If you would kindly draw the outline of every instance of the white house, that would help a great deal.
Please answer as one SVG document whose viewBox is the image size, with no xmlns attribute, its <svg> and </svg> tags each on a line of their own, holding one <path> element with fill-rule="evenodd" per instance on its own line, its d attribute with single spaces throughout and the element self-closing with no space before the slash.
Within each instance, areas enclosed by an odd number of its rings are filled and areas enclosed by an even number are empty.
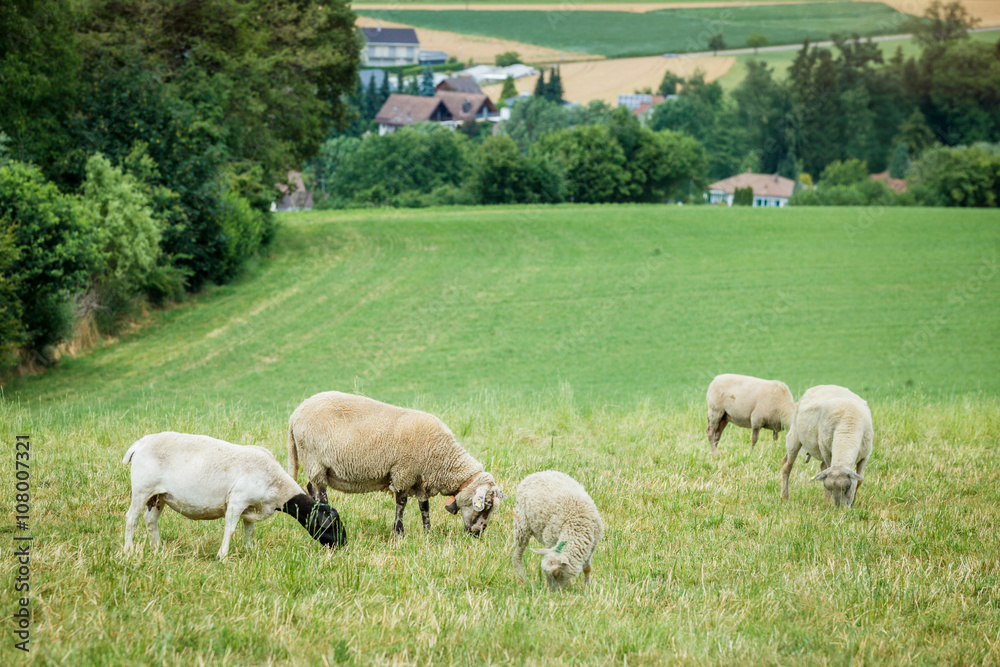
<svg viewBox="0 0 1000 667">
<path fill-rule="evenodd" d="M 749 171 L 708 185 L 709 204 L 716 204 L 724 202 L 729 206 L 733 205 L 734 192 L 736 188 L 752 187 L 753 193 L 753 207 L 784 207 L 793 194 L 795 184 L 793 180 L 774 174 L 756 174 Z"/>
<path fill-rule="evenodd" d="M 366 43 L 362 55 L 364 65 L 370 67 L 380 67 L 415 64 L 419 62 L 420 46 L 415 30 L 411 28 L 382 28 L 380 24 L 377 28 L 362 28 Z"/>
</svg>

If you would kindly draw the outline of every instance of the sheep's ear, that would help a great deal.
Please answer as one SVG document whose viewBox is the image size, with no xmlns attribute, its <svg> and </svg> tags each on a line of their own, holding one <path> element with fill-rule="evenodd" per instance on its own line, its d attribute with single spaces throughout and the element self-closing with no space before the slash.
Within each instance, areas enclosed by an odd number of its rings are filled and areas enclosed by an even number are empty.
<svg viewBox="0 0 1000 667">
<path fill-rule="evenodd" d="M 487 487 L 479 487 L 476 491 L 473 500 L 472 506 L 477 511 L 483 511 L 485 508 L 485 502 L 487 490 Z"/>
<path fill-rule="evenodd" d="M 862 482 L 864 478 L 860 475 L 853 471 L 850 471 L 848 474 L 851 479 L 858 482 Z"/>
<path fill-rule="evenodd" d="M 446 498 L 445 509 L 450 513 L 454 515 L 457 514 L 458 510 L 457 501 L 455 496 L 450 496 Z"/>
<path fill-rule="evenodd" d="M 824 479 L 829 475 L 831 468 L 827 468 L 820 472 L 813 478 L 809 481 L 820 481 Z"/>
<path fill-rule="evenodd" d="M 531 550 L 534 552 L 543 556 L 548 555 L 551 551 L 551 549 L 545 548 L 536 548 L 532 547 Z"/>
<path fill-rule="evenodd" d="M 499 501 L 508 498 L 508 495 L 503 492 L 499 487 L 497 487 L 494 496 L 495 500 Z"/>
</svg>

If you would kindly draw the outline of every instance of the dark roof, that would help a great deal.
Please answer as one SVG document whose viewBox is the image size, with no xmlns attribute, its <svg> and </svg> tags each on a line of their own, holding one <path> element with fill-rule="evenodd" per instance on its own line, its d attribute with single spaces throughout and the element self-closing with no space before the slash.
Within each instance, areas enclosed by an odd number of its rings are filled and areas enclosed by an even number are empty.
<svg viewBox="0 0 1000 667">
<path fill-rule="evenodd" d="M 464 120 L 475 117 L 484 106 L 492 113 L 497 113 L 498 109 L 488 96 L 482 93 L 478 94 L 442 91 L 435 92 L 435 98 L 440 99 L 448 109 L 455 120 Z"/>
<path fill-rule="evenodd" d="M 437 97 L 427 97 L 399 94 L 391 94 L 377 114 L 375 119 L 377 123 L 387 125 L 404 126 L 419 122 L 453 120 L 453 115 L 443 101 Z"/>
<path fill-rule="evenodd" d="M 447 91 L 478 94 L 482 94 L 482 90 L 471 76 L 460 76 L 446 79 L 437 86 L 437 91 Z"/>
<path fill-rule="evenodd" d="M 420 45 L 414 28 L 362 28 L 364 34 L 367 41 L 371 43 L 409 44 Z"/>
</svg>

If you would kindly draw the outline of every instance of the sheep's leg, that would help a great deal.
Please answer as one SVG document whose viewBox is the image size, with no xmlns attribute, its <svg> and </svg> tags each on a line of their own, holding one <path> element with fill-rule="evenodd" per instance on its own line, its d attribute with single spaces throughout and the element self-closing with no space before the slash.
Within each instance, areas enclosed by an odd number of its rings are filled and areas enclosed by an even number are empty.
<svg viewBox="0 0 1000 667">
<path fill-rule="evenodd" d="M 589 578 L 591 570 L 591 564 L 588 562 L 584 564 L 582 569 L 583 579 L 583 587 L 589 586 Z"/>
<path fill-rule="evenodd" d="M 243 521 L 248 549 L 253 549 L 253 543 L 254 521 L 248 519 L 244 516 Z"/>
<path fill-rule="evenodd" d="M 794 431 L 790 431 L 786 437 L 786 454 L 782 461 L 782 479 L 781 498 L 787 501 L 789 498 L 789 476 L 801 447 L 801 443 Z"/>
<path fill-rule="evenodd" d="M 431 531 L 429 500 L 419 500 L 418 504 L 421 514 L 424 529 L 427 531 Z"/>
<path fill-rule="evenodd" d="M 231 502 L 227 509 L 225 517 L 225 524 L 223 540 L 217 555 L 217 559 L 221 560 L 225 559 L 228 553 L 231 538 L 234 533 L 242 515 L 247 506 L 244 504 L 237 504 Z"/>
<path fill-rule="evenodd" d="M 134 532 L 140 516 L 142 515 L 146 502 L 141 495 L 133 495 L 131 504 L 126 514 L 126 522 L 124 552 L 130 552 L 133 548 L 133 542 Z"/>
<path fill-rule="evenodd" d="M 723 432 L 728 423 L 727 415 L 723 412 L 720 416 L 709 413 L 708 425 L 707 432 L 711 448 L 713 454 L 717 453 L 717 446 Z"/>
<path fill-rule="evenodd" d="M 518 517 L 516 508 L 513 534 L 514 544 L 511 557 L 515 578 L 518 584 L 525 585 L 527 581 L 523 563 L 523 554 L 530 539 L 530 534 L 524 522 Z"/>
<path fill-rule="evenodd" d="M 396 492 L 396 515 L 393 529 L 395 534 L 402 537 L 404 534 L 403 515 L 408 498 L 407 492 Z"/>
<path fill-rule="evenodd" d="M 857 481 L 853 488 L 849 501 L 848 506 L 852 506 L 858 490 L 859 490 L 863 482 L 864 479 Z M 864 470 L 868 459 L 860 459 L 856 467 L 856 471 L 858 475 L 863 477 Z"/>
<path fill-rule="evenodd" d="M 158 528 L 158 520 L 164 506 L 164 502 L 161 496 L 157 496 L 147 501 L 147 511 L 145 516 L 145 520 L 152 544 L 157 548 L 162 548 L 162 542 Z"/>
<path fill-rule="evenodd" d="M 775 442 L 778 440 L 780 429 L 776 429 L 778 430 L 772 430 L 773 440 Z"/>
</svg>

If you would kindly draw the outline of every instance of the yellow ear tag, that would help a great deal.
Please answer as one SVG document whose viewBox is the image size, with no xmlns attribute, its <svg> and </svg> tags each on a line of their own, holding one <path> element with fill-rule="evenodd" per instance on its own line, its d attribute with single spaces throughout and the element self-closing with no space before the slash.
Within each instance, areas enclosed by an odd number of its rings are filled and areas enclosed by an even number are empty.
<svg viewBox="0 0 1000 667">
<path fill-rule="evenodd" d="M 475 501 L 473 507 L 478 511 L 482 511 L 484 507 L 484 503 L 480 501 Z"/>
</svg>

